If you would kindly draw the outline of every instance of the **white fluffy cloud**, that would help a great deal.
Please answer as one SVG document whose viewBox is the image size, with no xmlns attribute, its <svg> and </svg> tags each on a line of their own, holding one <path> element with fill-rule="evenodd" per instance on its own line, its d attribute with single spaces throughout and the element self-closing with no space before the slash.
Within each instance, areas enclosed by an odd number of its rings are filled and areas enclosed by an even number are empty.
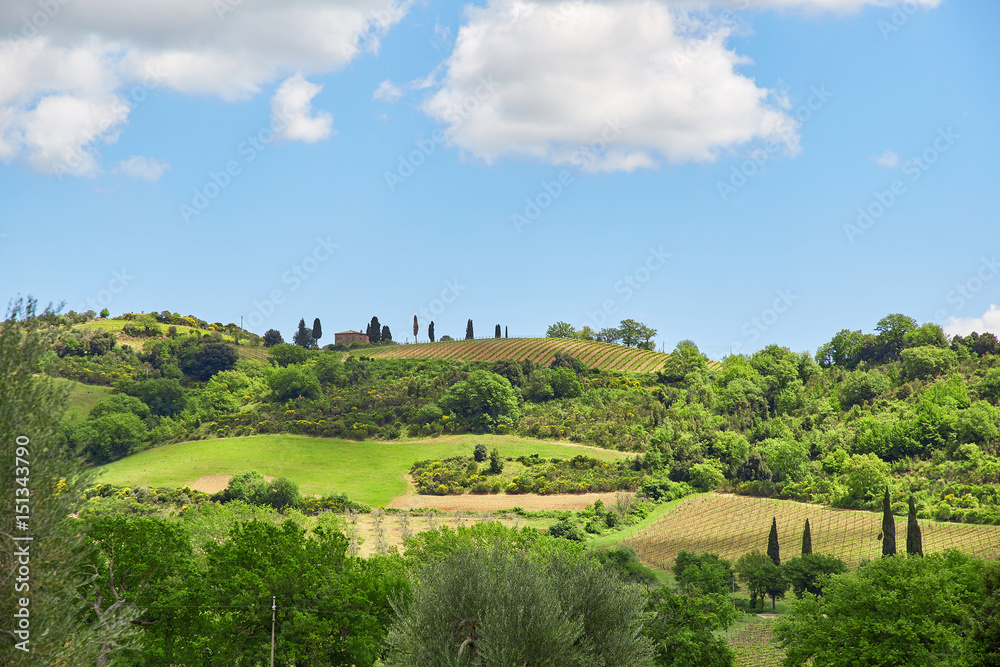
<svg viewBox="0 0 1000 667">
<path fill-rule="evenodd" d="M 944 332 L 950 336 L 959 335 L 965 336 L 974 331 L 978 333 L 993 333 L 1000 336 L 1000 309 L 995 304 L 991 304 L 988 310 L 980 317 L 958 318 L 953 316 L 949 318 L 948 323 L 943 326 Z"/>
<path fill-rule="evenodd" d="M 898 167 L 900 163 L 899 155 L 893 151 L 887 150 L 880 156 L 871 158 L 877 165 L 887 168 L 894 169 Z"/>
<path fill-rule="evenodd" d="M 119 165 L 119 170 L 124 174 L 132 178 L 155 182 L 159 180 L 170 166 L 168 163 L 162 162 L 155 159 L 144 156 L 132 156 L 128 160 L 122 161 Z"/>
<path fill-rule="evenodd" d="M 373 99 L 391 103 L 400 99 L 404 95 L 403 91 L 389 80 L 383 80 L 373 94 Z"/>
<path fill-rule="evenodd" d="M 333 116 L 326 111 L 313 111 L 311 100 L 322 90 L 322 86 L 307 81 L 299 73 L 283 81 L 276 91 L 271 102 L 271 118 L 278 137 L 285 140 L 299 140 L 309 144 L 328 138 L 332 132 Z"/>
<path fill-rule="evenodd" d="M 755 141 L 771 141 L 793 154 L 798 151 L 798 128 L 780 95 L 759 86 L 736 70 L 748 61 L 725 47 L 725 42 L 734 27 L 721 20 L 700 20 L 651 0 L 628 0 L 611 5 L 594 2 L 555 5 L 527 0 L 492 0 L 487 7 L 469 9 L 439 91 L 424 104 L 425 112 L 448 125 L 449 139 L 456 145 L 488 162 L 505 155 L 522 155 L 557 164 L 575 164 L 589 170 L 626 170 L 657 165 L 662 159 L 675 163 L 713 160 L 723 149 Z"/>
<path fill-rule="evenodd" d="M 410 0 L 295 0 L 171 0 L 167 2 L 124 0 L 60 0 L 42 4 L 35 0 L 2 0 L 0 8 L 0 52 L 0 161 L 23 159 L 41 172 L 91 175 L 98 170 L 95 148 L 102 142 L 114 142 L 129 116 L 133 86 L 164 87 L 185 93 L 209 95 L 232 101 L 248 99 L 292 72 L 316 74 L 338 70 L 363 52 L 377 50 L 382 35 L 405 15 Z M 290 124 L 287 138 L 314 141 L 330 134 L 328 114 L 312 112 L 307 98 L 305 110 Z M 306 94 L 313 84 L 304 80 L 274 97 L 292 104 L 296 95 Z"/>
</svg>

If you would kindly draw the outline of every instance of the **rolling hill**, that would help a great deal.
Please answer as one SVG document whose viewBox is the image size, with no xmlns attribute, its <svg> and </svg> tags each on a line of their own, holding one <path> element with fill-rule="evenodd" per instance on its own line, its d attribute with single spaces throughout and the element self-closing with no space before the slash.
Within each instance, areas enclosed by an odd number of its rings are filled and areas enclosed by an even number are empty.
<svg viewBox="0 0 1000 667">
<path fill-rule="evenodd" d="M 352 353 L 381 358 L 412 359 L 450 359 L 468 361 L 530 360 L 543 365 L 549 364 L 558 352 L 566 352 L 592 369 L 640 372 L 654 372 L 662 367 L 670 355 L 665 353 L 631 348 L 616 344 L 560 338 L 490 338 L 482 339 L 399 345 L 359 350 Z M 709 367 L 719 367 L 718 362 L 709 362 Z"/>
</svg>

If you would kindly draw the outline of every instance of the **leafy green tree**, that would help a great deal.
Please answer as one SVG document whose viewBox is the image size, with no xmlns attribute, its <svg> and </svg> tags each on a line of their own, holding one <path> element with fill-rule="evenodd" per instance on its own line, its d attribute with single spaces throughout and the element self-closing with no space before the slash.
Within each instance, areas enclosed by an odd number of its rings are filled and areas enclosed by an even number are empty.
<svg viewBox="0 0 1000 667">
<path fill-rule="evenodd" d="M 401 606 L 388 636 L 389 653 L 386 664 L 397 667 L 450 667 L 454 665 L 480 665 L 490 667 L 521 665 L 634 667 L 651 664 L 652 643 L 640 633 L 645 596 L 640 589 L 628 585 L 588 554 L 558 547 L 558 541 L 549 539 L 537 543 L 542 551 L 517 549 L 505 539 L 482 546 L 462 545 L 416 567 L 412 600 Z"/>
<path fill-rule="evenodd" d="M 891 556 L 896 554 L 895 518 L 892 513 L 890 495 L 888 487 L 886 487 L 882 507 L 883 516 L 882 523 L 882 551 L 883 557 Z"/>
<path fill-rule="evenodd" d="M 578 542 L 583 542 L 586 538 L 584 532 L 573 522 L 567 517 L 560 520 L 548 528 L 547 532 L 551 537 L 565 539 Z"/>
<path fill-rule="evenodd" d="M 121 459 L 135 451 L 137 447 L 143 443 L 148 436 L 148 429 L 141 419 L 133 413 L 109 413 L 95 419 L 89 419 L 76 426 L 70 433 L 69 438 L 78 451 L 86 455 L 89 460 L 98 465 Z"/>
<path fill-rule="evenodd" d="M 479 370 L 471 373 L 467 379 L 454 384 L 438 402 L 444 410 L 453 412 L 462 424 L 473 430 L 490 430 L 501 424 L 511 426 L 520 418 L 516 395 L 508 379 L 487 371 Z"/>
<path fill-rule="evenodd" d="M 273 329 L 273 328 L 266 331 L 263 337 L 264 346 L 269 348 L 279 344 L 284 344 L 284 340 L 279 330 Z"/>
<path fill-rule="evenodd" d="M 481 463 L 486 461 L 488 457 L 487 449 L 485 444 L 480 443 L 475 445 L 474 450 L 474 460 Z"/>
<path fill-rule="evenodd" d="M 727 596 L 731 591 L 735 583 L 735 575 L 732 563 L 714 553 L 697 554 L 682 550 L 676 557 L 671 569 L 682 592 L 689 592 L 692 587 L 696 588 L 699 594 Z"/>
<path fill-rule="evenodd" d="M 822 595 L 828 577 L 837 574 L 847 572 L 847 565 L 841 560 L 831 555 L 811 553 L 789 560 L 783 567 L 784 575 L 790 584 L 797 598 L 801 599 L 806 592 L 815 595 Z"/>
<path fill-rule="evenodd" d="M 490 371 L 507 379 L 514 387 L 523 386 L 525 383 L 525 377 L 522 366 L 519 362 L 511 360 L 500 360 L 490 364 Z"/>
<path fill-rule="evenodd" d="M 643 343 L 647 343 L 657 334 L 656 330 L 632 319 L 625 319 L 620 322 L 618 329 L 620 333 L 622 344 L 631 347 L 638 347 Z"/>
<path fill-rule="evenodd" d="M 925 378 L 943 374 L 953 368 L 957 363 L 957 355 L 953 350 L 931 346 L 922 346 L 902 350 L 901 355 L 904 369 L 908 378 Z"/>
<path fill-rule="evenodd" d="M 603 328 L 595 335 L 595 339 L 600 342 L 613 343 L 617 343 L 622 340 L 622 333 L 620 329 L 616 327 L 609 327 L 607 328 Z"/>
<path fill-rule="evenodd" d="M 312 337 L 314 341 L 318 343 L 323 334 L 322 329 L 321 323 L 319 318 L 315 318 L 313 323 L 312 330 Z"/>
<path fill-rule="evenodd" d="M 942 664 L 971 665 L 978 647 L 968 629 L 971 613 L 982 605 L 982 580 L 978 574 L 979 564 L 955 551 L 928 555 L 924 558 L 888 557 L 869 563 L 854 573 L 834 575 L 824 587 L 822 598 L 807 593 L 778 624 L 773 631 L 786 652 L 785 666 L 798 667 L 809 664 L 815 667 L 879 667 L 889 665 L 905 665 L 913 667 L 937 667 Z"/>
<path fill-rule="evenodd" d="M 913 318 L 898 313 L 888 315 L 880 320 L 876 325 L 877 337 L 881 358 L 885 360 L 897 359 L 904 344 L 905 335 L 917 329 L 917 323 Z"/>
<path fill-rule="evenodd" d="M 845 484 L 848 496 L 844 504 L 855 507 L 866 507 L 876 499 L 885 486 L 889 471 L 889 465 L 876 455 L 872 453 L 854 454 L 844 461 L 841 469 L 844 475 Z"/>
<path fill-rule="evenodd" d="M 5 509 L 0 518 L 0 619 L 0 663 L 7 667 L 34 667 L 38 665 L 93 665 L 102 646 L 125 639 L 131 632 L 130 626 L 85 624 L 85 602 L 88 580 L 83 571 L 86 558 L 80 521 L 71 517 L 80 511 L 84 490 L 93 482 L 81 459 L 62 445 L 58 430 L 65 413 L 66 391 L 49 378 L 38 376 L 39 364 L 54 341 L 37 308 L 36 300 L 14 300 L 0 326 L 0 449 L 6 464 L 0 467 L 0 501 Z M 22 488 L 30 491 L 30 513 L 26 528 L 18 527 L 15 498 L 26 495 Z M 27 548 L 31 581 L 20 581 L 18 549 Z M 16 628 L 14 620 L 28 613 L 29 630 Z M 18 468 L 17 455 L 28 461 L 30 476 Z M 32 537 L 31 543 L 14 542 L 10 537 Z M 30 600 L 27 606 L 19 604 L 22 598 Z"/>
<path fill-rule="evenodd" d="M 948 341 L 940 325 L 932 323 L 927 323 L 911 331 L 904 334 L 904 347 L 908 348 L 912 347 L 929 346 L 944 348 L 948 347 Z"/>
<path fill-rule="evenodd" d="M 433 343 L 435 340 L 434 322 L 432 320 L 428 326 L 428 333 L 429 341 Z"/>
<path fill-rule="evenodd" d="M 282 401 L 300 397 L 308 399 L 316 399 L 322 395 L 322 390 L 316 375 L 306 369 L 296 366 L 290 366 L 286 368 L 276 368 L 268 376 L 267 381 L 277 400 Z"/>
<path fill-rule="evenodd" d="M 806 518 L 803 531 L 801 554 L 804 557 L 812 554 L 811 532 L 810 527 L 809 519 Z"/>
<path fill-rule="evenodd" d="M 289 507 L 294 507 L 300 503 L 302 498 L 296 483 L 289 479 L 284 477 L 277 477 L 270 483 L 267 498 L 268 504 L 278 510 L 282 510 Z"/>
<path fill-rule="evenodd" d="M 193 346 L 181 354 L 181 367 L 183 372 L 199 382 L 205 382 L 218 372 L 232 369 L 239 357 L 236 347 L 230 343 L 213 341 Z"/>
<path fill-rule="evenodd" d="M 890 380 L 882 373 L 874 371 L 856 371 L 850 374 L 841 386 L 839 392 L 841 404 L 846 407 L 872 400 L 887 391 L 891 385 Z"/>
<path fill-rule="evenodd" d="M 100 312 L 100 316 L 103 318 L 107 318 L 110 316 L 110 312 L 108 308 L 104 307 Z"/>
<path fill-rule="evenodd" d="M 138 398 L 146 404 L 154 415 L 165 416 L 169 417 L 184 410 L 187 400 L 186 394 L 178 379 L 172 378 L 159 378 L 140 381 L 124 380 L 119 382 L 117 386 L 121 392 Z"/>
<path fill-rule="evenodd" d="M 773 562 L 776 566 L 780 566 L 780 551 L 776 521 L 776 517 L 772 517 L 772 526 L 771 526 L 768 538 L 767 555 Z"/>
<path fill-rule="evenodd" d="M 141 419 L 145 419 L 149 417 L 151 413 L 149 407 L 138 398 L 124 394 L 114 394 L 108 398 L 98 402 L 91 408 L 89 416 L 92 420 L 109 414 L 118 413 L 134 414 Z"/>
<path fill-rule="evenodd" d="M 577 332 L 572 325 L 562 321 L 559 321 L 549 326 L 546 332 L 546 337 L 551 338 L 574 338 L 577 336 Z"/>
<path fill-rule="evenodd" d="M 782 570 L 770 557 L 755 550 L 745 554 L 738 559 L 736 566 L 737 575 L 746 587 L 751 597 L 751 605 L 756 606 L 756 599 L 772 598 L 772 606 L 774 610 L 777 597 L 783 597 L 788 589 L 789 585 Z"/>
<path fill-rule="evenodd" d="M 707 370 L 707 358 L 700 351 L 693 341 L 687 340 L 682 340 L 676 346 L 662 369 L 658 373 L 658 381 L 662 383 L 675 382 L 681 382 L 689 373 Z"/>
<path fill-rule="evenodd" d="M 309 353 L 303 348 L 299 346 L 281 343 L 270 348 L 268 357 L 280 367 L 286 367 L 290 365 L 301 364 L 305 363 L 309 358 Z"/>
<path fill-rule="evenodd" d="M 574 398 L 579 396 L 583 393 L 583 388 L 577 377 L 576 373 L 568 368 L 553 368 L 549 374 L 549 382 L 553 390 L 555 398 Z"/>
<path fill-rule="evenodd" d="M 736 620 L 737 613 L 727 595 L 718 593 L 706 594 L 695 588 L 688 588 L 686 593 L 680 593 L 665 585 L 651 591 L 646 610 L 650 617 L 643 629 L 643 633 L 654 642 L 655 653 L 654 664 L 658 666 L 681 667 L 732 667 L 735 663 L 735 656 L 723 637 L 716 636 L 718 632 L 727 628 Z"/>
<path fill-rule="evenodd" d="M 392 338 L 391 332 L 388 325 L 383 325 L 380 335 L 380 341 L 391 342 Z"/>
<path fill-rule="evenodd" d="M 467 322 L 466 332 L 465 339 L 469 340 L 474 339 L 474 335 L 473 324 L 471 317 Z"/>
<path fill-rule="evenodd" d="M 240 473 L 232 476 L 223 495 L 223 501 L 241 501 L 253 505 L 266 505 L 270 491 L 270 486 L 263 474 L 255 470 Z"/>
<path fill-rule="evenodd" d="M 502 473 L 504 466 L 504 462 L 499 453 L 498 449 L 495 446 L 491 451 L 489 456 L 490 462 L 490 470 L 491 474 L 497 475 Z"/>
<path fill-rule="evenodd" d="M 906 549 L 908 555 L 912 555 L 923 556 L 921 530 L 918 523 L 914 496 L 910 495 L 908 503 L 908 517 L 906 539 Z"/>
<path fill-rule="evenodd" d="M 301 318 L 296 332 L 293 336 L 293 344 L 305 349 L 310 349 L 313 345 L 313 338 L 311 330 L 307 328 L 303 317 Z"/>
<path fill-rule="evenodd" d="M 861 330 L 853 331 L 845 329 L 837 333 L 830 342 L 825 344 L 818 349 L 816 355 L 816 361 L 823 369 L 835 365 L 852 369 L 858 364 L 863 338 Z"/>
</svg>

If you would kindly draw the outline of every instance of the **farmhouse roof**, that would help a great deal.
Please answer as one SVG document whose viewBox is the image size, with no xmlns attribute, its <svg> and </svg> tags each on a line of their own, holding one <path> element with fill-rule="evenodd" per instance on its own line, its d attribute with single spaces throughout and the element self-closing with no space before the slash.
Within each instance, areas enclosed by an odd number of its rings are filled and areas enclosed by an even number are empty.
<svg viewBox="0 0 1000 667">
<path fill-rule="evenodd" d="M 367 335 L 362 332 L 351 330 L 347 330 L 349 331 L 344 331 L 335 333 L 335 335 L 350 334 L 360 334 Z"/>
</svg>

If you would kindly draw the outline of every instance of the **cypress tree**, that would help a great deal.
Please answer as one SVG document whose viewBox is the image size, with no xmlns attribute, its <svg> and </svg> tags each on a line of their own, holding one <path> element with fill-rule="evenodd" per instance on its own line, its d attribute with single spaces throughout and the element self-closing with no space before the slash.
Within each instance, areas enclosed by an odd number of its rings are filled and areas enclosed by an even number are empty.
<svg viewBox="0 0 1000 667">
<path fill-rule="evenodd" d="M 381 330 L 380 337 L 380 341 L 392 341 L 392 336 L 389 328 L 387 325 L 383 325 Z"/>
<path fill-rule="evenodd" d="M 432 320 L 428 326 L 428 333 L 429 341 L 433 343 L 435 340 L 434 322 Z"/>
<path fill-rule="evenodd" d="M 414 337 L 414 342 L 417 342 L 417 337 L 419 329 L 417 316 L 414 314 L 413 320 L 413 324 L 412 329 Z"/>
<path fill-rule="evenodd" d="M 496 324 L 495 329 L 495 338 L 499 339 L 500 337 L 501 339 L 501 328 L 499 324 Z"/>
<path fill-rule="evenodd" d="M 474 338 L 473 325 L 473 321 L 470 319 L 468 319 L 467 324 L 465 339 L 469 340 Z"/>
<path fill-rule="evenodd" d="M 802 540 L 802 557 L 812 554 L 811 533 L 809 520 L 807 517 L 805 523 Z"/>
<path fill-rule="evenodd" d="M 380 341 L 381 331 L 381 326 L 377 317 L 378 316 L 373 316 L 368 328 L 369 343 L 376 343 Z"/>
<path fill-rule="evenodd" d="M 923 556 L 921 531 L 917 521 L 915 503 L 915 498 L 911 495 L 909 498 L 909 506 L 907 527 L 906 540 L 906 549 L 908 555 L 914 555 Z"/>
<path fill-rule="evenodd" d="M 882 549 L 883 557 L 895 555 L 896 550 L 895 520 L 891 510 L 890 496 L 888 487 L 886 487 L 883 503 L 882 544 Z"/>
<path fill-rule="evenodd" d="M 772 524 L 768 539 L 767 556 L 773 561 L 776 566 L 780 566 L 780 558 L 776 518 L 772 517 Z"/>
<path fill-rule="evenodd" d="M 322 330 L 321 323 L 319 318 L 315 318 L 313 323 L 312 332 L 312 336 L 314 341 L 318 341 L 322 336 Z"/>
<path fill-rule="evenodd" d="M 505 325 L 504 330 L 504 337 L 506 338 L 510 337 L 508 335 L 507 328 Z"/>
<path fill-rule="evenodd" d="M 293 343 L 298 346 L 308 349 L 312 346 L 313 338 L 311 330 L 306 327 L 304 320 L 304 318 L 301 318 L 296 332 L 293 336 Z"/>
</svg>

